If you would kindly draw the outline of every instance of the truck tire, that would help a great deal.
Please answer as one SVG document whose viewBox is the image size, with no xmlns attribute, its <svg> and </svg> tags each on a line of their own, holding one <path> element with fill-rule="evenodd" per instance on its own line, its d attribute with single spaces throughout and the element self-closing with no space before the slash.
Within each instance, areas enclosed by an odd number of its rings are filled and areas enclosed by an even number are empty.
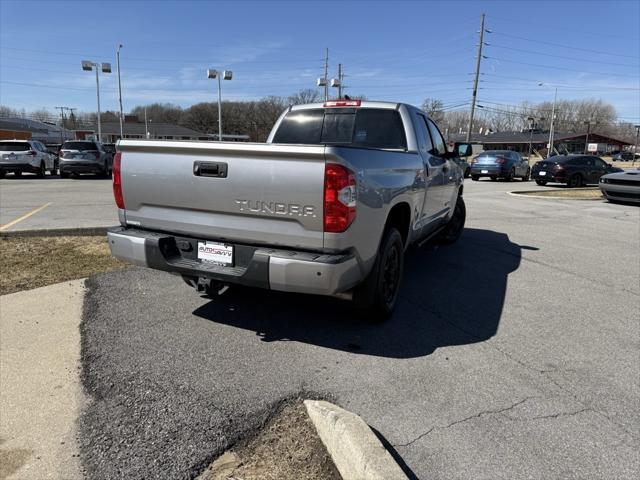
<svg viewBox="0 0 640 480">
<path fill-rule="evenodd" d="M 466 218 L 466 206 L 462 197 L 458 196 L 452 217 L 446 225 L 438 237 L 439 243 L 447 245 L 455 243 L 459 238 L 463 232 Z"/>
<path fill-rule="evenodd" d="M 401 235 L 394 226 L 386 230 L 380 245 L 374 266 L 364 282 L 354 289 L 353 300 L 354 306 L 369 320 L 378 322 L 386 320 L 392 313 L 396 303 L 403 273 L 404 257 L 404 247 Z"/>
</svg>

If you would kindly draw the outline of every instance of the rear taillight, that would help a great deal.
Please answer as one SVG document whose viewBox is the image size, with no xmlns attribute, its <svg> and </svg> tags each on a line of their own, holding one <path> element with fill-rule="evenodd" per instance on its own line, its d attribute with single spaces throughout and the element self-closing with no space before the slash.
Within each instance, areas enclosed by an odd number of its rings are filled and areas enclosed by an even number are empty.
<svg viewBox="0 0 640 480">
<path fill-rule="evenodd" d="M 27 155 L 32 156 L 37 156 L 37 152 L 33 150 L 31 150 L 27 152 Z"/>
<path fill-rule="evenodd" d="M 341 165 L 329 163 L 325 165 L 324 190 L 324 232 L 337 233 L 344 232 L 350 225 L 356 217 L 356 182 L 354 173 Z"/>
<path fill-rule="evenodd" d="M 507 159 L 503 157 L 498 157 L 495 163 L 499 164 L 503 164 L 506 163 Z"/>
<path fill-rule="evenodd" d="M 121 180 L 121 152 L 117 152 L 114 156 L 112 168 L 113 184 L 113 188 L 115 203 L 119 209 L 125 209 Z"/>
<path fill-rule="evenodd" d="M 63 153 L 62 150 L 59 150 L 58 153 L 58 157 L 61 158 L 63 157 Z"/>
</svg>

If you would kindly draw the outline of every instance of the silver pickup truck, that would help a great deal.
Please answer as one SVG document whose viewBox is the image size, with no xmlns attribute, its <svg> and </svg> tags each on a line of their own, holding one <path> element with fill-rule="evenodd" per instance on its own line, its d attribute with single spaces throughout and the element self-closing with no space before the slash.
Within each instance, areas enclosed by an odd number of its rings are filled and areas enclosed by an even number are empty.
<svg viewBox="0 0 640 480">
<path fill-rule="evenodd" d="M 464 228 L 463 174 L 452 158 L 470 156 L 472 146 L 458 143 L 450 153 L 438 128 L 422 110 L 406 104 L 352 100 L 339 100 L 289 107 L 278 120 L 265 144 L 146 140 L 120 140 L 113 166 L 113 185 L 121 226 L 107 232 L 112 255 L 125 261 L 181 275 L 188 284 L 209 295 L 232 283 L 283 291 L 336 296 L 349 300 L 373 318 L 386 318 L 395 307 L 403 270 L 404 252 L 409 245 L 435 238 L 444 243 L 455 243 Z"/>
</svg>

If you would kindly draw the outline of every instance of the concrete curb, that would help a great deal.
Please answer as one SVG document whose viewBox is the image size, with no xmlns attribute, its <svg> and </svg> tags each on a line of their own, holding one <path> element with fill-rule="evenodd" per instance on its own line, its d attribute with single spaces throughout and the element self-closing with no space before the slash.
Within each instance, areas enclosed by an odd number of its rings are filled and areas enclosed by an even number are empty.
<svg viewBox="0 0 640 480">
<path fill-rule="evenodd" d="M 407 480 L 407 477 L 367 424 L 358 416 L 326 401 L 304 400 L 308 415 L 340 474 L 344 480 Z"/>
<path fill-rule="evenodd" d="M 518 197 L 533 198 L 539 198 L 553 200 L 581 201 L 600 201 L 604 200 L 604 197 L 600 198 L 577 198 L 563 197 L 559 197 L 548 195 L 534 195 L 530 194 L 540 192 L 537 190 L 526 190 L 528 191 L 523 191 L 505 192 L 509 195 Z M 580 190 L 579 188 L 574 190 Z"/>
<path fill-rule="evenodd" d="M 9 238 L 12 237 L 25 237 L 48 236 L 97 236 L 106 235 L 107 229 L 113 227 L 88 227 L 84 228 L 70 228 L 48 229 L 6 231 L 0 232 L 0 238 L 5 237 Z"/>
</svg>

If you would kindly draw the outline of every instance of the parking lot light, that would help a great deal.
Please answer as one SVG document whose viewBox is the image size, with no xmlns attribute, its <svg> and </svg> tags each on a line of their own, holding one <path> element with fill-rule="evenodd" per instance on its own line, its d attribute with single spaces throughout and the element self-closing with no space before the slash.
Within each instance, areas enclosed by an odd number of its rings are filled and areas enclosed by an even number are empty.
<svg viewBox="0 0 640 480">
<path fill-rule="evenodd" d="M 103 73 L 111 73 L 111 63 L 98 63 L 90 61 L 84 60 L 81 63 L 82 69 L 85 71 L 90 71 L 95 69 L 96 76 L 97 94 L 97 117 L 98 137 L 98 141 L 102 143 L 101 130 L 100 96 L 99 85 L 99 70 L 102 70 Z"/>
<path fill-rule="evenodd" d="M 222 109 L 221 100 L 221 80 L 232 80 L 232 71 L 226 70 L 221 72 L 215 69 L 207 69 L 207 78 L 212 79 L 218 79 L 218 124 L 219 136 L 218 134 L 219 141 L 222 141 L 222 122 L 221 107 Z"/>
</svg>

